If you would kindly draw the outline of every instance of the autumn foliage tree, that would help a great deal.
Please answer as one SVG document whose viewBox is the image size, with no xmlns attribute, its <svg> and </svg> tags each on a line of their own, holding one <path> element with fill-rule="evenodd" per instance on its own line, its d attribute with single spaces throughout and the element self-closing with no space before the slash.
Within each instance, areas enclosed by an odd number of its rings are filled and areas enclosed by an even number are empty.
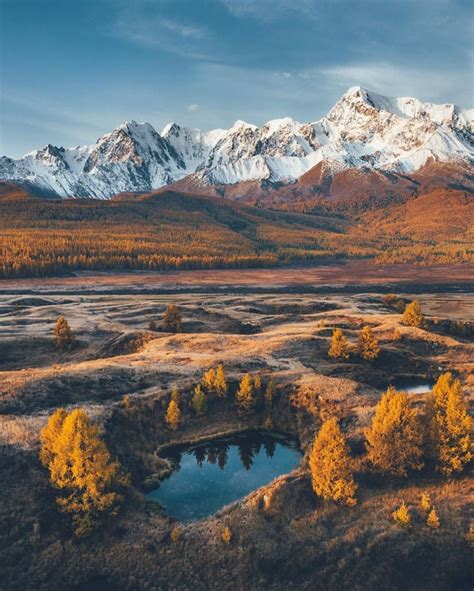
<svg viewBox="0 0 474 591">
<path fill-rule="evenodd" d="M 428 526 L 434 529 L 438 529 L 440 526 L 440 520 L 435 508 L 433 507 L 428 514 L 426 522 Z"/>
<path fill-rule="evenodd" d="M 181 324 L 182 320 L 181 313 L 177 305 L 173 303 L 168 306 L 163 319 L 163 331 L 168 332 L 179 332 L 181 329 Z"/>
<path fill-rule="evenodd" d="M 181 416 L 180 408 L 177 402 L 173 399 L 171 399 L 168 406 L 165 418 L 166 423 L 171 430 L 176 431 L 179 427 Z"/>
<path fill-rule="evenodd" d="M 54 327 L 53 332 L 57 349 L 62 350 L 70 349 L 75 343 L 75 338 L 73 333 L 67 321 L 64 316 L 60 316 L 57 320 Z"/>
<path fill-rule="evenodd" d="M 335 329 L 332 335 L 330 347 L 328 351 L 329 357 L 336 359 L 349 359 L 349 345 L 346 337 L 341 329 Z"/>
<path fill-rule="evenodd" d="M 171 393 L 171 400 L 175 401 L 178 406 L 179 404 L 181 399 L 181 395 L 179 390 L 177 386 L 175 384 L 172 388 Z"/>
<path fill-rule="evenodd" d="M 392 514 L 392 519 L 401 526 L 406 527 L 411 524 L 411 516 L 408 507 L 406 503 L 402 503 Z"/>
<path fill-rule="evenodd" d="M 454 378 L 451 372 L 446 372 L 439 377 L 426 403 L 427 450 L 438 471 L 448 477 L 463 470 L 464 466 L 473 458 L 473 452 L 471 436 L 472 420 L 467 410 L 467 404 L 462 389 L 460 380 Z"/>
<path fill-rule="evenodd" d="M 358 337 L 358 351 L 361 358 L 367 361 L 371 361 L 376 359 L 380 353 L 380 349 L 379 344 L 377 339 L 373 333 L 372 329 L 368 326 L 364 326 Z"/>
<path fill-rule="evenodd" d="M 222 364 L 219 364 L 216 369 L 214 385 L 215 394 L 220 397 L 224 398 L 227 394 L 228 390 L 228 385 L 226 375 Z"/>
<path fill-rule="evenodd" d="M 393 387 L 389 387 L 387 391 L 382 397 L 376 407 L 371 427 L 365 431 L 368 460 L 380 471 L 397 476 L 406 476 L 409 469 L 417 470 L 422 468 L 423 444 L 423 436 L 420 423 L 406 393 L 396 391 Z"/>
<path fill-rule="evenodd" d="M 111 460 L 110 454 L 105 443 L 100 436 L 97 428 L 83 409 L 76 409 L 68 413 L 63 409 L 58 409 L 50 418 L 47 424 L 40 432 L 40 461 L 49 471 L 51 484 L 63 494 L 56 499 L 60 510 L 71 514 L 76 535 L 84 535 L 95 527 L 103 514 L 116 514 L 121 498 L 117 490 L 126 480 L 121 476 L 118 463 Z"/>
<path fill-rule="evenodd" d="M 209 368 L 203 375 L 202 380 L 202 384 L 206 391 L 210 394 L 214 392 L 215 385 L 216 373 L 214 368 Z"/>
<path fill-rule="evenodd" d="M 421 306 L 418 300 L 414 300 L 414 301 L 406 305 L 402 318 L 403 325 L 417 327 L 421 328 L 425 326 L 425 320 L 422 311 Z"/>
<path fill-rule="evenodd" d="M 254 394 L 253 385 L 251 376 L 247 372 L 242 378 L 240 382 L 239 387 L 236 393 L 236 400 L 238 407 L 239 411 L 245 414 L 250 413 L 253 409 L 255 405 L 255 401 Z"/>
<path fill-rule="evenodd" d="M 205 389 L 209 394 L 213 394 L 218 397 L 224 397 L 227 395 L 228 387 L 227 381 L 224 369 L 222 364 L 219 364 L 216 369 L 211 367 L 205 372 L 202 378 L 202 384 Z"/>
<path fill-rule="evenodd" d="M 353 478 L 352 464 L 347 443 L 339 427 L 337 419 L 333 417 L 324 422 L 314 442 L 310 452 L 309 461 L 313 491 L 325 500 L 330 500 L 349 505 L 353 505 L 357 502 L 355 496 L 357 488 Z"/>
</svg>

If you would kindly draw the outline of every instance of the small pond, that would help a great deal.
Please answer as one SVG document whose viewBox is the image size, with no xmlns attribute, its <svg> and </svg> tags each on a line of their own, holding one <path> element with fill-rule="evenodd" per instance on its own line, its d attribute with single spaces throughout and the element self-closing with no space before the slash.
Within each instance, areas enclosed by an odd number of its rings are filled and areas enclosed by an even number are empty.
<svg viewBox="0 0 474 591">
<path fill-rule="evenodd" d="M 394 380 L 392 384 L 397 391 L 403 391 L 412 394 L 418 394 L 430 392 L 435 382 L 426 379 L 420 378 L 408 378 L 398 378 Z"/>
<path fill-rule="evenodd" d="M 158 501 L 165 509 L 168 515 L 184 522 L 203 518 L 211 515 L 226 505 L 243 497 L 279 476 L 293 470 L 300 462 L 301 452 L 296 441 L 280 434 L 273 434 L 265 432 L 251 431 L 223 439 L 215 440 L 202 444 L 170 448 L 159 455 L 171 461 L 177 467 L 170 475 L 160 483 L 159 487 L 148 494 L 150 500 Z"/>
</svg>

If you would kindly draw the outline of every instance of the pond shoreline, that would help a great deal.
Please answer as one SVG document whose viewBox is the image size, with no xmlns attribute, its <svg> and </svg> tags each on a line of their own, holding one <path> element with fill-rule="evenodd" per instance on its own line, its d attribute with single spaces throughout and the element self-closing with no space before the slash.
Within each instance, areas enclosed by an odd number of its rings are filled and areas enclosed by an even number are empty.
<svg viewBox="0 0 474 591">
<path fill-rule="evenodd" d="M 167 464 L 160 471 L 151 473 L 145 477 L 139 487 L 142 492 L 148 493 L 155 488 L 177 468 L 171 459 L 164 457 L 163 451 L 174 450 L 178 451 L 187 448 L 197 447 L 201 445 L 210 444 L 217 442 L 223 442 L 234 437 L 243 436 L 254 433 L 265 434 L 275 438 L 275 439 L 290 440 L 296 443 L 303 456 L 304 456 L 299 437 L 293 433 L 278 431 L 268 431 L 260 427 L 248 427 L 241 429 L 231 429 L 219 432 L 213 435 L 201 435 L 187 439 L 174 443 L 173 441 L 164 443 L 157 447 L 154 453 L 160 460 Z"/>
<path fill-rule="evenodd" d="M 195 521 L 212 517 L 216 512 L 233 503 L 246 498 L 249 494 L 258 492 L 262 487 L 269 486 L 277 478 L 301 467 L 301 461 L 304 455 L 299 445 L 298 439 L 278 432 L 259 429 L 239 431 L 236 435 L 211 439 L 207 438 L 201 442 L 190 445 L 167 446 L 168 457 L 162 459 L 169 466 L 160 472 L 161 479 L 146 495 L 149 501 L 158 503 L 168 516 L 183 522 Z"/>
</svg>

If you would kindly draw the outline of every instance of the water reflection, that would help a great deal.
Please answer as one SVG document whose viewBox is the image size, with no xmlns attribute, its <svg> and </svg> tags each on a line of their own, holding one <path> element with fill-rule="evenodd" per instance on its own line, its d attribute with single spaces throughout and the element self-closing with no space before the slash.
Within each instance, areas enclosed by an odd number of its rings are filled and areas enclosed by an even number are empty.
<svg viewBox="0 0 474 591">
<path fill-rule="evenodd" d="M 211 514 L 223 506 L 242 497 L 276 477 L 290 471 L 299 464 L 301 454 L 297 442 L 283 436 L 264 432 L 248 432 L 233 437 L 196 445 L 170 449 L 161 455 L 170 459 L 175 467 L 170 476 L 161 482 L 159 487 L 148 494 L 149 498 L 160 502 L 171 516 L 184 521 L 201 518 Z"/>
<path fill-rule="evenodd" d="M 242 466 L 248 471 L 253 464 L 254 457 L 259 455 L 262 449 L 264 450 L 267 458 L 273 458 L 276 447 L 276 440 L 271 436 L 261 436 L 257 439 L 253 439 L 256 437 L 254 433 L 251 439 L 244 438 L 240 441 L 233 443 L 237 450 L 238 457 L 240 458 Z M 194 457 L 198 466 L 201 467 L 206 463 L 213 465 L 217 464 L 222 471 L 225 467 L 229 457 L 229 444 L 226 440 L 218 443 L 197 445 L 189 449 L 189 453 Z M 172 460 L 174 464 L 179 466 L 181 461 L 182 451 L 174 450 L 165 455 Z"/>
<path fill-rule="evenodd" d="M 253 464 L 254 457 L 259 455 L 262 449 L 264 450 L 267 458 L 273 458 L 276 447 L 276 441 L 274 437 L 262 435 L 257 439 L 254 433 L 250 439 L 244 438 L 239 441 L 232 442 L 236 449 L 242 465 L 248 471 Z M 201 444 L 189 449 L 189 453 L 194 457 L 198 466 L 202 467 L 205 462 L 212 465 L 217 464 L 220 469 L 224 469 L 229 457 L 229 443 L 224 440 L 216 444 Z M 179 466 L 182 455 L 181 451 L 174 450 L 165 455 L 174 461 L 172 462 Z M 297 449 L 297 444 L 290 444 L 285 438 L 285 442 L 294 449 Z"/>
</svg>

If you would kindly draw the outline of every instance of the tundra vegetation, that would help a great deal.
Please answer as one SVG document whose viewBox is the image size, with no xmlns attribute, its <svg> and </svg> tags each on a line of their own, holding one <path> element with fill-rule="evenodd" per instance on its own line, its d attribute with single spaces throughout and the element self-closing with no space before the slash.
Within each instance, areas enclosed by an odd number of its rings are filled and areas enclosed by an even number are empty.
<svg viewBox="0 0 474 591">
<path fill-rule="evenodd" d="M 225 305 L 266 319 L 253 334 L 237 334 L 216 314 L 210 312 L 206 331 L 190 333 L 188 326 L 206 317 L 202 308 L 186 304 L 183 294 L 151 306 L 146 297 L 147 314 L 137 314 L 127 303 L 124 327 L 136 316 L 145 335 L 151 310 L 170 310 L 175 330 L 161 330 L 145 345 L 107 358 L 107 348 L 84 348 L 89 335 L 74 313 L 74 305 L 64 304 L 64 315 L 81 336 L 80 347 L 61 347 L 61 367 L 46 364 L 56 363 L 55 338 L 49 331 L 49 357 L 42 367 L 2 371 L 1 465 L 6 474 L 4 490 L 0 490 L 0 526 L 0 549 L 4 566 L 0 582 L 8 591 L 19 580 L 23 589 L 72 588 L 110 582 L 115 589 L 190 588 L 198 580 L 207 589 L 256 588 L 354 588 L 361 573 L 369 589 L 397 590 L 401 580 L 415 588 L 441 580 L 444 588 L 464 588 L 468 575 L 464 567 L 472 550 L 472 532 L 468 520 L 469 469 L 472 461 L 472 419 L 469 413 L 470 379 L 463 367 L 471 344 L 429 330 L 435 323 L 426 311 L 421 326 L 405 325 L 405 301 L 395 296 L 397 310 L 373 297 L 369 314 L 360 313 L 362 298 L 350 313 L 347 307 L 322 308 L 311 296 L 296 304 L 278 296 L 264 300 L 225 296 Z M 298 438 L 303 456 L 300 466 L 202 522 L 178 523 L 144 495 L 169 474 L 170 469 L 159 449 L 194 444 L 219 471 L 227 460 L 215 452 L 214 438 L 261 428 Z M 432 376 L 435 383 L 428 393 L 408 393 L 389 384 L 412 363 L 414 373 Z M 231 573 L 229 586 L 213 574 L 221 569 Z M 242 460 L 250 464 L 257 449 L 244 449 Z M 116 302 L 107 300 L 107 308 L 116 313 Z M 182 333 L 181 317 L 186 317 L 186 333 Z M 305 318 L 296 322 L 295 310 Z"/>
</svg>

